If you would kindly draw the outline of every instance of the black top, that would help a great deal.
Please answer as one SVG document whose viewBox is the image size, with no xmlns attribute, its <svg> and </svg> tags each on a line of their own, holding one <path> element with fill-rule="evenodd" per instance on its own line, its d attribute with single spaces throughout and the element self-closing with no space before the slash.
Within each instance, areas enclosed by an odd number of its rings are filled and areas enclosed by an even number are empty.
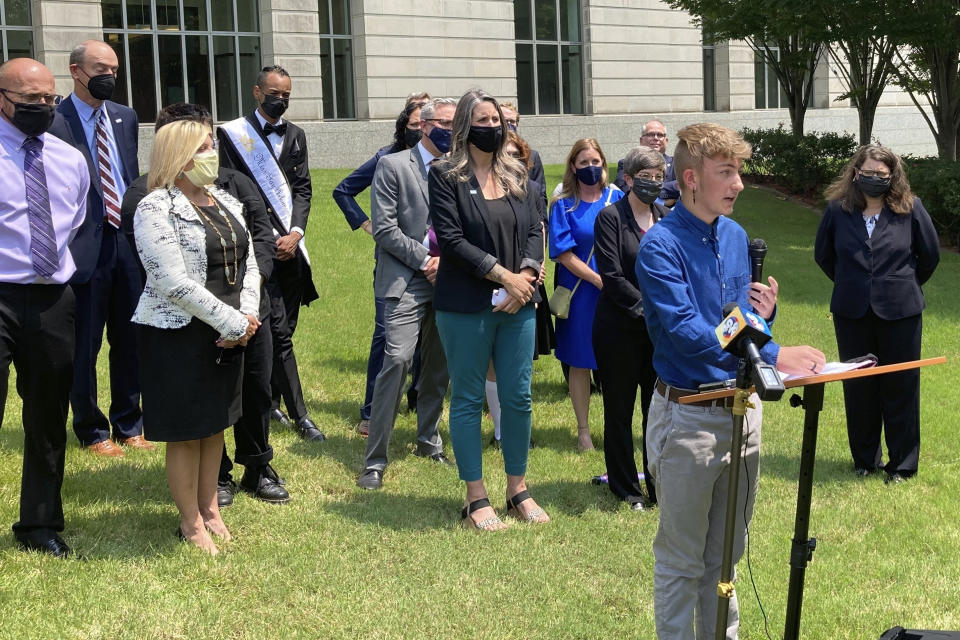
<svg viewBox="0 0 960 640">
<path fill-rule="evenodd" d="M 226 208 L 215 205 L 197 207 L 202 212 L 199 216 L 204 225 L 206 236 L 207 276 L 205 287 L 222 302 L 238 309 L 240 305 L 240 294 L 242 289 L 248 246 L 245 230 Z"/>
<path fill-rule="evenodd" d="M 615 324 L 619 327 L 637 327 L 643 331 L 643 326 L 635 322 L 643 315 L 642 298 L 635 271 L 639 245 L 644 233 L 635 220 L 629 198 L 625 197 L 604 208 L 598 214 L 595 223 L 595 253 L 598 271 L 603 283 L 597 305 L 596 313 L 599 320 Z M 651 205 L 655 223 L 669 212 L 667 208 L 655 203 Z"/>
<path fill-rule="evenodd" d="M 526 195 L 523 199 L 508 195 L 505 200 L 515 215 L 514 238 L 518 268 L 512 269 L 502 261 L 494 240 L 494 232 L 489 211 L 489 201 L 485 200 L 475 176 L 464 182 L 446 179 L 442 166 L 430 171 L 428 177 L 428 197 L 430 204 L 430 215 L 441 252 L 441 257 L 434 294 L 434 306 L 436 310 L 472 313 L 490 309 L 491 293 L 499 285 L 483 277 L 498 263 L 515 272 L 527 267 L 538 272 L 543 260 L 543 240 L 541 213 L 544 206 L 539 187 L 529 181 Z M 539 296 L 535 292 L 531 302 L 539 302 Z"/>
<path fill-rule="evenodd" d="M 921 287 L 932 275 L 939 261 L 939 240 L 931 219 L 918 197 L 909 214 L 896 214 L 884 204 L 872 235 L 868 237 L 861 211 L 846 212 L 837 201 L 830 202 L 822 218 L 815 242 L 815 261 L 834 283 L 830 310 L 838 316 L 853 319 L 862 318 L 870 309 L 883 320 L 896 320 L 920 314 L 925 305 Z"/>
<path fill-rule="evenodd" d="M 486 203 L 490 220 L 491 233 L 496 249 L 499 264 L 512 272 L 520 271 L 520 252 L 516 237 L 516 217 L 508 201 L 506 196 L 496 199 L 487 199 Z"/>
</svg>

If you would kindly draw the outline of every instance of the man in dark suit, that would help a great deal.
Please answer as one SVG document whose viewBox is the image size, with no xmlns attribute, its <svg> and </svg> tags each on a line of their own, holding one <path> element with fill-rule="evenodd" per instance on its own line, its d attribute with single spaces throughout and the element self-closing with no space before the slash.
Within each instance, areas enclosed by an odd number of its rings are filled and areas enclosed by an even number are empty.
<svg viewBox="0 0 960 640">
<path fill-rule="evenodd" d="M 274 358 L 273 374 L 274 418 L 284 424 L 294 423 L 302 439 L 320 442 L 326 438 L 309 417 L 304 400 L 292 341 L 301 305 L 307 305 L 318 297 L 312 278 L 310 262 L 302 241 L 307 223 L 312 195 L 305 134 L 301 128 L 281 119 L 288 105 L 292 84 L 289 74 L 281 66 L 262 68 L 252 91 L 259 107 L 247 116 L 221 125 L 217 131 L 221 165 L 244 173 L 258 185 L 272 222 L 277 250 L 277 262 L 267 286 L 271 307 L 270 319 Z M 278 408 L 281 395 L 290 418 Z"/>
<path fill-rule="evenodd" d="M 679 197 L 679 189 L 673 166 L 673 157 L 667 154 L 668 140 L 665 126 L 660 120 L 654 119 L 647 122 L 643 126 L 639 144 L 655 149 L 663 155 L 666 163 L 666 172 L 663 186 L 658 201 L 669 208 L 673 206 Z M 624 192 L 628 191 L 624 175 L 624 159 L 618 160 L 617 174 L 614 184 Z"/>
<path fill-rule="evenodd" d="M 270 304 L 265 287 L 261 285 L 261 302 L 259 312 L 261 327 L 246 345 L 243 364 L 244 370 L 242 393 L 243 415 L 234 426 L 236 462 L 246 467 L 239 486 L 257 499 L 276 504 L 289 502 L 289 494 L 271 464 L 274 452 L 269 443 L 269 425 L 272 402 L 270 382 L 273 356 L 272 339 L 269 328 Z M 247 227 L 251 233 L 254 251 L 263 283 L 270 279 L 276 255 L 276 248 L 270 219 L 257 186 L 244 173 L 221 167 L 215 185 L 231 194 L 243 204 Z M 177 103 L 166 107 L 158 113 L 155 128 L 179 120 L 191 120 L 212 127 L 212 116 L 206 108 L 195 104 Z M 121 210 L 122 230 L 136 253 L 133 220 L 137 205 L 146 194 L 146 174 L 133 182 L 125 194 Z M 218 482 L 218 506 L 223 507 L 232 504 L 237 487 L 231 476 L 233 464 L 224 447 Z"/>
<path fill-rule="evenodd" d="M 138 120 L 134 110 L 109 100 L 114 88 L 119 63 L 114 50 L 102 41 L 91 40 L 74 47 L 69 59 L 75 90 L 57 106 L 56 118 L 50 132 L 79 150 L 85 157 L 91 178 L 85 221 L 70 246 L 78 269 L 70 281 L 76 297 L 76 350 L 71 398 L 74 431 L 81 445 L 96 455 L 121 457 L 125 453 L 117 444 L 151 450 L 154 446 L 143 439 L 136 337 L 131 318 L 141 293 L 142 283 L 137 261 L 120 230 L 120 208 L 124 190 L 139 174 L 138 157 Z M 111 398 L 108 420 L 97 404 L 96 364 L 105 328 L 110 346 L 109 362 Z"/>
</svg>

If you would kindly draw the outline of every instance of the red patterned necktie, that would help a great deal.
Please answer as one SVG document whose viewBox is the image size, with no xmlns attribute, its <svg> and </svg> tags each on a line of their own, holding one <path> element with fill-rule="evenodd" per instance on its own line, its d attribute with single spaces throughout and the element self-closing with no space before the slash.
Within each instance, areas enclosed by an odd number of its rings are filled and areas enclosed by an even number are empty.
<svg viewBox="0 0 960 640">
<path fill-rule="evenodd" d="M 101 107 L 97 118 L 96 135 L 98 165 L 107 222 L 119 230 L 121 222 L 120 211 L 120 198 L 116 184 L 113 177 L 112 168 L 112 162 L 110 156 L 110 149 L 106 132 L 107 121 L 104 111 Z"/>
</svg>

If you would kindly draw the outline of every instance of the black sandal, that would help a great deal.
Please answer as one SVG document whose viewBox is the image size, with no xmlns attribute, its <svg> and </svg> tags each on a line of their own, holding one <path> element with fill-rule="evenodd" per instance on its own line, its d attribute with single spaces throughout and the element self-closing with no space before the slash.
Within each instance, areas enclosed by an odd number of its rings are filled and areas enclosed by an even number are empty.
<svg viewBox="0 0 960 640">
<path fill-rule="evenodd" d="M 507 498 L 506 505 L 507 514 L 519 520 L 528 523 L 538 523 L 547 522 L 547 520 L 543 520 L 539 517 L 548 515 L 540 506 L 534 509 L 525 516 L 519 508 L 519 504 L 531 498 L 527 489 L 515 494 L 512 498 Z"/>
<path fill-rule="evenodd" d="M 496 515 L 486 518 L 477 524 L 469 515 L 482 508 L 491 506 L 488 498 L 482 498 L 469 504 L 469 507 L 463 507 L 461 511 L 461 516 L 463 527 L 470 529 L 475 529 L 479 531 L 490 531 L 492 526 L 503 523 Z"/>
</svg>

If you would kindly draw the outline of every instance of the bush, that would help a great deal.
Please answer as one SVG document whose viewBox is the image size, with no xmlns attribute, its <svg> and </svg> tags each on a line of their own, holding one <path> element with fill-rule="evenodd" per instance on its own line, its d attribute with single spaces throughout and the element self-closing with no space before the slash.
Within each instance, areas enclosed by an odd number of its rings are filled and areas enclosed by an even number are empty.
<svg viewBox="0 0 960 640">
<path fill-rule="evenodd" d="M 820 195 L 826 186 L 837 176 L 853 154 L 858 144 L 852 134 L 823 133 L 811 132 L 799 137 L 786 130 L 782 124 L 775 129 L 742 129 L 740 133 L 753 147 L 752 157 L 744 164 L 744 174 L 769 179 L 793 193 L 801 195 Z"/>
<path fill-rule="evenodd" d="M 942 240 L 955 247 L 960 245 L 960 162 L 932 157 L 921 157 L 903 156 L 902 160 L 912 189 L 922 200 L 925 207 L 930 214 Z"/>
</svg>

